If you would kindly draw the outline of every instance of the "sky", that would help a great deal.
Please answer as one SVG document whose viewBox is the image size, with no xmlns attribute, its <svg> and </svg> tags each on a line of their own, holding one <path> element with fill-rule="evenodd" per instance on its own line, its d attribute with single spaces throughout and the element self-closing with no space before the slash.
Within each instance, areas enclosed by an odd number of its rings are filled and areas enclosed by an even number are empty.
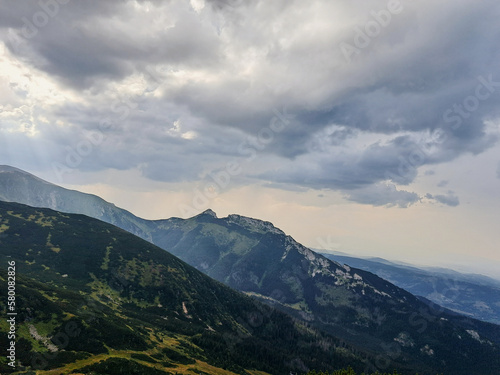
<svg viewBox="0 0 500 375">
<path fill-rule="evenodd" d="M 383 257 L 417 264 L 447 266 L 496 276 L 500 265 L 500 23 L 500 3 L 496 0 L 391 1 L 296 0 L 89 1 L 59 0 L 24 1 L 0 0 L 0 163 L 15 166 L 61 186 L 95 194 L 144 218 L 192 217 L 210 207 L 221 217 L 234 213 L 270 221 L 306 246 L 327 251 L 342 251 L 354 255 Z"/>
</svg>

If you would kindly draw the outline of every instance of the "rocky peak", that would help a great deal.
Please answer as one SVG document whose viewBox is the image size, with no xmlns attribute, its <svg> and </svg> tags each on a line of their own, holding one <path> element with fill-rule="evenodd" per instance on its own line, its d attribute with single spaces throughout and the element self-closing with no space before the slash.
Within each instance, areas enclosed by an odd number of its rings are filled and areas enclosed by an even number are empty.
<svg viewBox="0 0 500 375">
<path fill-rule="evenodd" d="M 199 215 L 208 215 L 214 217 L 212 218 L 217 218 L 217 214 L 212 210 L 210 209 L 208 209 L 204 211 Z"/>
<path fill-rule="evenodd" d="M 29 180 L 41 182 L 45 184 L 52 184 L 30 173 L 20 169 L 7 165 L 0 165 L 0 174 L 4 174 L 3 177 L 9 179 L 10 177 L 19 178 L 17 177 L 22 177 L 24 181 L 29 181 Z"/>
</svg>

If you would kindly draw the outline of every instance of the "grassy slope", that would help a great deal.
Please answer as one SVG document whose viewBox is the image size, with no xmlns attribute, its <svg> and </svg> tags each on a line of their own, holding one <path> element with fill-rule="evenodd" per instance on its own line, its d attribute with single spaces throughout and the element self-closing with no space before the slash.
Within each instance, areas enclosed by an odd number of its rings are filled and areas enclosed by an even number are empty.
<svg viewBox="0 0 500 375">
<path fill-rule="evenodd" d="M 284 315 L 211 279 L 168 253 L 120 229 L 82 215 L 69 215 L 46 209 L 36 209 L 17 204 L 0 202 L 0 262 L 5 265 L 8 259 L 17 263 L 18 359 L 26 366 L 38 364 L 43 373 L 67 373 L 91 370 L 108 374 L 112 368 L 121 368 L 120 360 L 132 361 L 126 367 L 141 374 L 202 372 L 212 374 L 269 372 L 280 373 L 311 368 L 332 369 L 351 364 L 361 368 L 361 360 L 347 349 L 337 347 L 338 342 L 303 326 Z M 46 337 L 59 339 L 60 348 L 55 355 L 50 353 L 50 341 Z M 6 335 L 2 335 L 0 345 L 6 346 Z M 0 325 L 2 332 L 8 328 L 3 321 Z M 68 330 L 79 334 L 64 336 Z M 2 267 L 2 277 L 4 281 L 6 267 Z M 7 370 L 3 361 L 2 374 Z M 35 331 L 38 339 L 32 338 Z M 109 364 L 102 360 L 115 361 Z M 2 288 L 2 299 L 6 291 Z"/>
</svg>

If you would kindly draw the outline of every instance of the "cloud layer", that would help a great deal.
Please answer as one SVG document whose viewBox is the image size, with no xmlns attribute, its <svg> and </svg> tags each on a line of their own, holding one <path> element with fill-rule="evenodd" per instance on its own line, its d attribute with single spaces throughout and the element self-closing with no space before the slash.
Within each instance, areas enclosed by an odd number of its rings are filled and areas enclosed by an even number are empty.
<svg viewBox="0 0 500 375">
<path fill-rule="evenodd" d="M 347 200 L 364 204 L 406 207 L 421 201 L 423 196 L 449 206 L 457 206 L 460 199 L 451 193 L 434 195 L 407 189 L 426 167 L 451 162 L 468 153 L 479 154 L 497 144 L 500 91 L 500 27 L 497 23 L 500 7 L 496 1 L 402 1 L 392 11 L 387 1 L 360 2 L 231 0 L 197 1 L 58 2 L 54 0 L 45 2 L 0 2 L 0 34 L 4 43 L 1 81 L 0 158 L 17 164 L 32 163 L 62 176 L 67 168 L 90 171 L 139 168 L 149 179 L 172 182 L 199 181 L 234 160 L 243 166 L 234 183 L 266 183 L 293 189 L 329 189 L 343 192 Z"/>
</svg>

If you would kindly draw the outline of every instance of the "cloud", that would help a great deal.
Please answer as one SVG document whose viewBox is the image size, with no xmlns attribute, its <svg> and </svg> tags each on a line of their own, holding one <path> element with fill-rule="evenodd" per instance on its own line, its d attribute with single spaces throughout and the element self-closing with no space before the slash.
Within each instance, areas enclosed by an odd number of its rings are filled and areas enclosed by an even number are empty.
<svg viewBox="0 0 500 375">
<path fill-rule="evenodd" d="M 420 197 L 415 193 L 402 190 L 397 190 L 396 186 L 389 184 L 378 184 L 369 188 L 358 189 L 350 192 L 346 195 L 346 199 L 354 202 L 376 206 L 383 206 L 390 207 L 397 206 L 402 208 L 406 208 L 420 201 Z"/>
<path fill-rule="evenodd" d="M 258 156 L 244 167 L 241 179 L 288 189 L 330 189 L 342 192 L 352 200 L 379 205 L 407 206 L 419 201 L 416 193 L 390 189 L 386 186 L 406 186 L 416 181 L 419 170 L 452 161 L 467 153 L 477 155 L 497 144 L 498 136 L 488 130 L 485 122 L 499 118 L 500 80 L 497 15 L 490 10 L 496 6 L 495 1 L 456 0 L 443 2 L 438 12 L 432 1 L 403 2 L 403 12 L 393 15 L 389 24 L 348 62 L 339 45 L 354 42 L 357 27 L 363 28 L 372 17 L 371 11 L 386 8 L 388 2 L 380 0 L 364 4 L 316 0 L 279 2 L 228 0 L 162 2 L 69 2 L 47 17 L 45 26 L 36 22 L 36 14 L 44 11 L 37 1 L 0 3 L 0 35 L 5 45 L 5 59 L 16 72 L 0 79 L 4 107 L 0 119 L 4 131 L 0 140 L 3 151 L 15 143 L 27 150 L 21 139 L 38 139 L 47 150 L 29 150 L 23 158 L 28 163 L 65 163 L 69 151 L 77 148 L 89 132 L 101 131 L 106 138 L 74 168 L 87 171 L 138 168 L 150 179 L 165 181 L 198 181 L 210 171 L 222 168 L 231 160 L 245 161 L 247 156 L 237 149 L 244 142 L 257 139 L 284 107 L 292 116 L 283 131 L 274 133 L 271 143 L 246 147 Z M 451 206 L 459 200 L 439 195 L 432 199 Z M 112 126 L 100 130 L 101 122 L 112 122 Z M 18 134 L 29 128 L 37 135 Z"/>
<path fill-rule="evenodd" d="M 58 10 L 52 17 L 34 4 L 29 8 L 22 6 L 9 6 L 10 19 L 18 20 L 18 28 L 14 30 L 22 42 L 21 49 L 17 43 L 6 43 L 11 52 L 28 59 L 33 66 L 57 78 L 64 84 L 79 89 L 90 88 L 97 85 L 101 86 L 103 81 L 120 81 L 142 69 L 148 64 L 171 64 L 194 69 L 208 65 L 218 59 L 218 51 L 215 33 L 211 25 L 200 21 L 187 3 L 175 2 L 170 6 L 154 5 L 129 1 L 123 4 L 103 4 L 97 1 L 90 1 L 83 4 L 77 1 L 58 6 Z M 41 24 L 36 22 L 36 13 L 45 13 L 48 21 Z M 11 26 L 12 22 L 0 18 L 0 25 Z"/>
<path fill-rule="evenodd" d="M 449 191 L 447 195 L 438 195 L 426 194 L 426 198 L 431 199 L 429 200 L 434 200 L 440 203 L 448 206 L 455 207 L 459 205 L 460 203 L 459 198 L 451 191 Z"/>
<path fill-rule="evenodd" d="M 326 189 L 345 190 L 357 189 L 391 180 L 394 184 L 407 185 L 415 180 L 419 166 L 437 163 L 439 159 L 434 152 L 423 152 L 422 142 L 429 143 L 428 150 L 436 142 L 431 140 L 423 141 L 411 136 L 382 137 L 378 140 L 373 142 L 373 138 L 368 137 L 371 143 L 366 144 L 360 143 L 360 139 L 351 139 L 340 146 L 330 142 L 327 137 L 323 137 L 323 147 L 297 157 L 293 161 L 287 160 L 282 161 L 280 167 L 270 172 L 263 173 L 258 177 L 282 183 L 290 183 L 317 189 Z"/>
</svg>

